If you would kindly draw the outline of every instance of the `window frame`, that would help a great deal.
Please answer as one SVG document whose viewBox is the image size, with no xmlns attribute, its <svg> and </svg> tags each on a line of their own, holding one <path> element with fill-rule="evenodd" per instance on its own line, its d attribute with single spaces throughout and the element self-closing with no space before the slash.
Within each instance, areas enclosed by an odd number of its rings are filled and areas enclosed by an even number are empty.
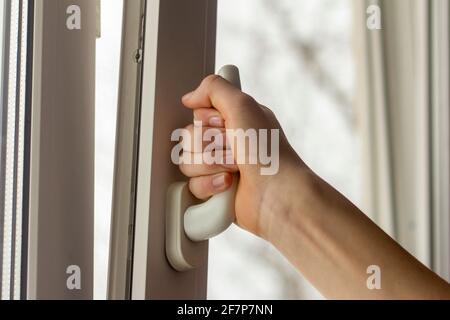
<svg viewBox="0 0 450 320">
<path fill-rule="evenodd" d="M 28 203 L 28 183 L 29 135 L 30 91 L 32 42 L 33 0 L 7 0 L 2 3 L 2 32 L 4 37 L 1 44 L 3 53 L 0 63 L 0 68 L 2 80 L 0 97 L 2 109 L 0 113 L 2 123 L 0 124 L 2 138 L 0 156 L 0 241 L 2 254 L 0 260 L 2 299 L 19 299 L 25 297 L 27 250 L 26 239 L 27 235 Z"/>
<path fill-rule="evenodd" d="M 134 183 L 136 188 L 135 201 L 129 208 L 135 208 L 135 212 L 113 210 L 112 244 L 118 240 L 113 238 L 126 236 L 127 230 L 131 230 L 133 237 L 133 246 L 122 247 L 121 262 L 114 258 L 110 260 L 110 298 L 130 298 L 135 300 L 154 299 L 205 299 L 207 294 L 207 260 L 201 268 L 188 272 L 180 273 L 171 268 L 165 255 L 165 205 L 167 189 L 171 183 L 185 179 L 170 161 L 170 151 L 172 144 L 170 138 L 172 130 L 185 126 L 192 121 L 192 113 L 181 107 L 181 96 L 196 87 L 204 76 L 215 72 L 215 45 L 217 10 L 217 0 L 188 0 L 184 1 L 170 0 L 147 0 L 143 57 L 142 91 L 139 124 L 131 124 L 136 119 L 129 117 L 130 124 L 138 134 L 138 145 L 135 164 L 137 171 Z M 118 264 L 125 265 L 125 257 L 132 259 L 132 269 L 122 276 L 128 277 L 131 284 L 131 292 L 124 291 L 126 280 L 111 276 Z M 119 154 L 116 154 L 116 172 L 123 165 L 129 169 L 125 181 L 133 180 L 133 165 L 121 163 Z M 116 174 L 114 198 L 116 202 L 120 188 Z M 123 225 L 131 215 L 135 215 L 134 223 L 130 225 Z M 119 130 L 117 138 L 118 143 L 123 139 Z M 121 281 L 121 285 L 117 285 L 114 281 Z M 122 97 L 130 93 L 122 92 Z M 133 136 L 128 131 L 128 139 Z M 113 292 L 117 287 L 121 292 Z M 122 69 L 122 75 L 128 72 Z M 118 106 L 121 111 L 125 106 Z M 122 251 L 129 250 L 127 254 Z"/>
<path fill-rule="evenodd" d="M 133 225 L 135 205 L 135 184 L 137 172 L 138 136 L 138 129 L 140 116 L 141 90 L 143 64 L 141 60 L 143 52 L 144 36 L 144 28 L 146 1 L 142 0 L 137 1 L 124 1 L 121 62 L 120 73 L 119 96 L 117 123 L 112 213 L 110 243 L 108 282 L 108 299 L 117 300 L 131 298 L 131 278 L 133 239 Z"/>
<path fill-rule="evenodd" d="M 450 102 L 450 46 L 449 42 L 450 32 L 450 6 L 447 0 L 437 0 L 430 3 L 431 54 L 431 76 L 432 86 L 431 93 L 432 152 L 431 156 L 432 174 L 432 188 L 433 192 L 432 203 L 432 226 L 433 230 L 432 245 L 432 267 L 443 278 L 450 282 L 450 201 L 449 197 L 450 191 L 450 113 L 448 109 Z"/>
<path fill-rule="evenodd" d="M 34 2 L 34 40 L 32 65 L 32 96 L 29 207 L 27 266 L 26 275 L 27 279 L 26 298 L 30 300 L 66 299 L 72 300 L 93 298 L 94 173 L 95 119 L 95 60 L 96 18 L 96 2 L 89 0 L 42 0 Z M 70 30 L 66 29 L 67 8 L 71 5 L 77 5 L 81 8 L 82 30 Z M 67 282 L 70 275 L 70 266 L 80 266 L 81 288 L 72 290 L 67 287 Z"/>
</svg>

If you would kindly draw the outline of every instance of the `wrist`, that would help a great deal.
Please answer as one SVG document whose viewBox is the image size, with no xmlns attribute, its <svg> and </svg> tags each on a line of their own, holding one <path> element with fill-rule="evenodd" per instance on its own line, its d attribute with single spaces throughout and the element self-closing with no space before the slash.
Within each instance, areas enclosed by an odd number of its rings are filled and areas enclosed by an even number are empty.
<svg viewBox="0 0 450 320">
<path fill-rule="evenodd" d="M 275 181 L 271 181 L 262 198 L 260 210 L 259 236 L 269 242 L 276 246 L 286 233 L 291 226 L 295 225 L 297 220 L 301 219 L 301 215 L 307 211 L 308 204 L 314 196 L 314 192 L 317 176 L 304 164 L 300 165 L 296 164 L 287 168 L 276 176 L 272 177 Z"/>
</svg>

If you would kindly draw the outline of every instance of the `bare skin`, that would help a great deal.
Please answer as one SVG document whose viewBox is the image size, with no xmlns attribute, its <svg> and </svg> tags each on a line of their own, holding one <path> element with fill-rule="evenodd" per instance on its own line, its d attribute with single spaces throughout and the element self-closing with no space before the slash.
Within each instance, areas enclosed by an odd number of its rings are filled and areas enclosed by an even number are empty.
<svg viewBox="0 0 450 320">
<path fill-rule="evenodd" d="M 205 199 L 230 188 L 235 171 L 241 174 L 235 205 L 238 226 L 270 242 L 328 299 L 450 299 L 450 285 L 419 262 L 378 227 L 347 199 L 319 177 L 303 162 L 290 145 L 285 136 L 281 134 L 280 151 L 280 169 L 278 174 L 273 176 L 261 176 L 259 165 L 183 165 L 179 168 L 190 180 L 190 190 L 198 199 Z M 203 122 L 205 126 L 223 129 L 278 129 L 282 130 L 273 113 L 259 104 L 251 97 L 237 89 L 225 80 L 217 76 L 208 76 L 196 90 L 183 97 L 183 105 L 193 110 L 195 119 Z M 367 268 L 374 264 L 381 268 L 382 290 L 368 290 L 367 285 Z"/>
</svg>

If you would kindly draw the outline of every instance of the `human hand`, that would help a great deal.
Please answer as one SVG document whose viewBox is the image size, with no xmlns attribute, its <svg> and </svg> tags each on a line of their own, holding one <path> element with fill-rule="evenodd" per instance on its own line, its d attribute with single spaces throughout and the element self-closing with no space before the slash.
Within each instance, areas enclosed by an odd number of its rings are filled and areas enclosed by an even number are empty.
<svg viewBox="0 0 450 320">
<path fill-rule="evenodd" d="M 256 102 L 253 98 L 239 90 L 220 76 L 213 75 L 206 78 L 196 90 L 184 96 L 182 101 L 185 106 L 193 110 L 195 121 L 202 122 L 202 131 L 213 129 L 220 131 L 223 140 L 228 142 L 217 146 L 215 150 L 222 149 L 224 158 L 223 164 L 210 164 L 203 162 L 201 164 L 183 163 L 180 166 L 181 171 L 190 178 L 189 187 L 192 193 L 198 198 L 204 200 L 216 194 L 224 192 L 232 185 L 233 173 L 240 172 L 240 179 L 235 202 L 236 221 L 239 226 L 259 236 L 264 237 L 270 227 L 270 214 L 273 208 L 282 210 L 283 203 L 282 199 L 287 197 L 287 193 L 294 193 L 290 196 L 295 196 L 296 191 L 292 183 L 298 172 L 306 167 L 289 144 L 282 130 L 280 125 L 272 111 Z M 274 136 L 268 135 L 267 144 L 278 148 L 265 147 L 271 151 L 271 158 L 278 161 L 277 171 L 272 175 L 262 175 L 267 162 L 263 164 L 253 148 L 247 147 L 243 149 L 237 147 L 238 143 L 230 143 L 234 138 L 229 135 L 229 130 L 258 131 L 262 129 L 277 132 L 276 141 L 271 140 Z M 204 144 L 201 150 L 185 147 L 183 157 L 188 156 L 191 160 L 196 152 L 206 152 Z M 186 129 L 194 136 L 195 126 L 191 124 Z M 260 147 L 260 135 L 255 143 Z M 259 160 L 251 163 L 252 158 Z"/>
</svg>

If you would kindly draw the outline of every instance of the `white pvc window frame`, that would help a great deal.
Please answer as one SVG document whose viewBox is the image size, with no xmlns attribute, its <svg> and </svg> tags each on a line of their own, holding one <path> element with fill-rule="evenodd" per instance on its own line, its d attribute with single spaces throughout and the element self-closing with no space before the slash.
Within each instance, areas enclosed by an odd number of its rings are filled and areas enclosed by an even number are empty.
<svg viewBox="0 0 450 320">
<path fill-rule="evenodd" d="M 39 0 L 34 2 L 32 70 L 31 135 L 30 156 L 29 218 L 27 233 L 26 299 L 35 300 L 72 300 L 93 298 L 94 201 L 95 101 L 95 51 L 97 31 L 97 2 L 90 0 Z M 71 29 L 67 27 L 68 8 L 75 6 L 80 7 L 81 19 L 81 29 Z"/>
</svg>

